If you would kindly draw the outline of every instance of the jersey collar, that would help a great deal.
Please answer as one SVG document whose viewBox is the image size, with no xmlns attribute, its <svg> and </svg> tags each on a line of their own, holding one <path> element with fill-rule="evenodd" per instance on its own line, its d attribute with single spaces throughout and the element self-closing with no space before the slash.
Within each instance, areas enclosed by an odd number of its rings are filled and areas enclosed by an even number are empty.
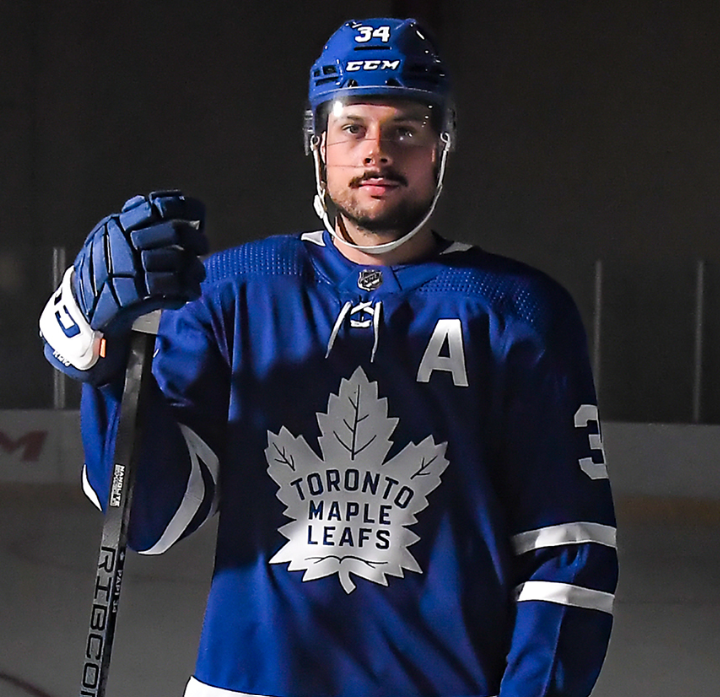
<svg viewBox="0 0 720 697">
<path fill-rule="evenodd" d="M 326 280 L 343 292 L 378 297 L 411 290 L 420 286 L 436 276 L 443 268 L 442 255 L 453 247 L 453 243 L 436 235 L 439 242 L 438 251 L 435 255 L 420 262 L 390 266 L 358 264 L 344 257 L 334 244 L 330 235 L 326 230 L 302 234 L 301 238 L 316 269 Z"/>
</svg>

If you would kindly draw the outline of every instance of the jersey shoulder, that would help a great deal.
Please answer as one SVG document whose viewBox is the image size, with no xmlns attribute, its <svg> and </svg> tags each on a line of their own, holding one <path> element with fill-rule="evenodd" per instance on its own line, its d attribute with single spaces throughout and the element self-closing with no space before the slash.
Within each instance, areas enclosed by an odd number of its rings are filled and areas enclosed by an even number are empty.
<svg viewBox="0 0 720 697">
<path fill-rule="evenodd" d="M 253 241 L 212 254 L 205 261 L 207 275 L 204 285 L 208 287 L 225 281 L 243 276 L 300 276 L 308 271 L 307 257 L 299 233 L 273 236 Z"/>
<path fill-rule="evenodd" d="M 488 252 L 476 246 L 454 244 L 441 257 L 442 270 L 426 288 L 431 291 L 457 292 L 475 299 L 486 305 L 489 312 L 524 322 L 541 331 L 556 323 L 558 317 L 578 317 L 577 307 L 570 293 L 556 280 L 543 271 L 525 263 L 508 257 Z"/>
</svg>

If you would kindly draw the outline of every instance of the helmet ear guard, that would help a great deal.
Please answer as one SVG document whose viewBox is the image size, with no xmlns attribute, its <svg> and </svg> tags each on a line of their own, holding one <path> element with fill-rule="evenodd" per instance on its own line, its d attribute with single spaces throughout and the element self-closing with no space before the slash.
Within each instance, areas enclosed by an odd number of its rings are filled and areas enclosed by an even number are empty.
<svg viewBox="0 0 720 697">
<path fill-rule="evenodd" d="M 304 111 L 303 124 L 303 129 L 304 151 L 306 156 L 311 154 L 313 139 L 319 138 L 315 131 L 315 118 L 312 109 L 308 108 Z"/>
</svg>

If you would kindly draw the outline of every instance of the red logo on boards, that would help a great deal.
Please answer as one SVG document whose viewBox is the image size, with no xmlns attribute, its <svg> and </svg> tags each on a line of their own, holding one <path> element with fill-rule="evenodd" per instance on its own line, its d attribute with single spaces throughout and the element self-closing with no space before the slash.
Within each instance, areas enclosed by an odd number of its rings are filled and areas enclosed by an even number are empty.
<svg viewBox="0 0 720 697">
<path fill-rule="evenodd" d="M 20 449 L 21 453 L 20 459 L 23 461 L 37 461 L 41 453 L 48 434 L 46 430 L 40 431 L 31 431 L 15 439 L 9 437 L 2 431 L 0 431 L 0 453 L 13 454 Z"/>
</svg>

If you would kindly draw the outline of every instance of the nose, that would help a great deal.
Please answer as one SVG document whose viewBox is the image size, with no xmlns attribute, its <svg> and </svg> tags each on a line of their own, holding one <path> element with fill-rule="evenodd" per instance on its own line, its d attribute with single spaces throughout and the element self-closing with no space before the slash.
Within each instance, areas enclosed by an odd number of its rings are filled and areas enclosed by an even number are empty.
<svg viewBox="0 0 720 697">
<path fill-rule="evenodd" d="M 392 160 L 388 150 L 388 144 L 380 129 L 369 129 L 364 138 L 364 144 L 363 163 L 365 166 L 376 165 L 382 165 L 386 166 L 390 164 Z"/>
</svg>

